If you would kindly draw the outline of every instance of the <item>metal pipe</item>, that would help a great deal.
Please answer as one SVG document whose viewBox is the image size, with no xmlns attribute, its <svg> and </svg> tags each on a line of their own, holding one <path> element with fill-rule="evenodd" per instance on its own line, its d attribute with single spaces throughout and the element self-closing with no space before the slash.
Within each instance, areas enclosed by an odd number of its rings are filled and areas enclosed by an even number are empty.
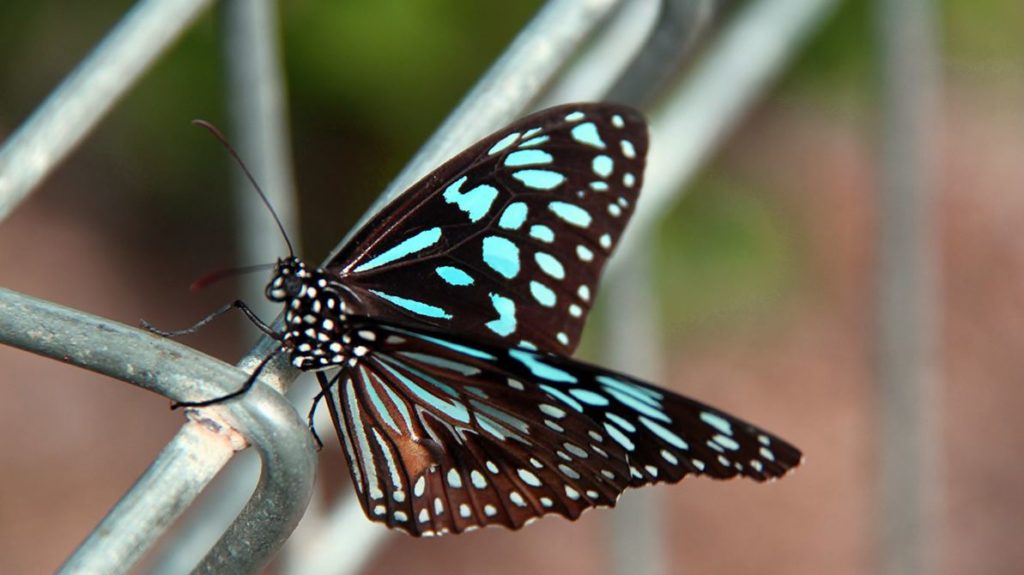
<svg viewBox="0 0 1024 575">
<path fill-rule="evenodd" d="M 606 281 L 619 273 L 621 262 L 629 259 L 646 246 L 639 242 L 644 230 L 656 223 L 672 203 L 680 197 L 688 184 L 737 123 L 792 60 L 808 37 L 839 4 L 839 0 L 760 0 L 745 7 L 713 43 L 688 77 L 666 97 L 663 105 L 651 114 L 651 141 L 643 193 L 630 225 L 631 231 L 625 234 L 608 266 Z"/>
<path fill-rule="evenodd" d="M 287 118 L 287 98 L 282 69 L 276 4 L 270 0 L 226 0 L 221 7 L 227 82 L 227 105 L 233 142 L 277 213 L 297 250 L 299 241 L 296 202 Z M 211 485 L 211 493 L 204 503 L 186 515 L 182 526 L 163 546 L 160 554 L 149 570 L 153 573 L 178 573 L 194 565 L 194 558 L 206 552 L 237 516 L 250 495 L 259 473 L 259 463 L 255 458 L 241 456 Z M 239 263 L 271 262 L 288 252 L 267 208 L 238 168 L 231 163 L 240 250 Z M 263 296 L 264 275 L 244 275 L 243 298 L 262 317 L 273 317 L 279 310 Z"/>
<path fill-rule="evenodd" d="M 248 375 L 175 342 L 118 323 L 0 288 L 0 342 L 125 381 L 177 400 L 192 400 L 212 394 L 224 394 L 238 388 Z M 287 402 L 260 380 L 243 398 L 186 413 L 192 420 L 225 436 L 234 449 L 242 449 L 246 438 L 260 454 L 264 464 L 256 499 L 240 518 L 247 523 L 260 522 L 258 548 L 241 552 L 227 549 L 214 557 L 221 565 L 246 566 L 252 571 L 265 564 L 296 524 L 312 492 L 315 453 L 304 422 Z M 183 438 L 163 452 L 133 489 L 129 490 L 101 525 L 119 532 L 128 525 L 140 525 L 151 531 L 137 534 L 138 541 L 149 545 L 169 522 L 168 511 L 176 513 L 198 493 L 197 480 L 204 483 L 220 462 L 226 461 L 223 452 L 202 442 L 187 442 Z M 97 572 L 119 572 L 132 566 L 116 563 L 120 557 L 138 557 L 146 548 L 125 550 L 126 540 L 111 538 L 102 530 L 95 530 L 63 566 L 66 572 L 80 572 L 88 566 L 106 565 Z M 194 466 L 167 466 L 168 462 L 213 457 Z M 274 512 L 258 514 L 252 509 L 261 503 Z M 162 493 L 151 492 L 155 485 L 161 486 Z"/>
<path fill-rule="evenodd" d="M 939 355 L 938 234 L 936 222 L 938 105 L 939 92 L 937 6 L 928 0 L 878 1 L 874 4 L 879 51 L 881 111 L 879 129 L 880 171 L 878 213 L 877 307 L 876 312 L 878 405 L 879 421 L 877 443 L 880 456 L 877 503 L 879 572 L 886 574 L 936 573 L 938 503 L 940 427 L 938 406 L 941 382 Z"/>
<path fill-rule="evenodd" d="M 62 82 L 0 148 L 0 222 L 89 134 L 92 129 L 155 61 L 195 20 L 211 4 L 213 0 L 140 0 L 93 51 Z"/>
</svg>

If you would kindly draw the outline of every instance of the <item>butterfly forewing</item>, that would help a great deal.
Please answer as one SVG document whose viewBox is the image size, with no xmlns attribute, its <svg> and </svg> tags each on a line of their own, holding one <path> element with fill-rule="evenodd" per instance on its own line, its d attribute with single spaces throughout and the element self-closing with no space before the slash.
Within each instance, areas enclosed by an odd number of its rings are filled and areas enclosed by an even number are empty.
<svg viewBox="0 0 1024 575">
<path fill-rule="evenodd" d="M 360 353 L 343 371 L 331 394 L 338 425 L 359 497 L 368 516 L 416 535 L 459 532 L 493 523 L 517 529 L 532 519 L 551 512 L 575 519 L 585 508 L 613 505 L 624 488 L 663 481 L 674 482 L 691 473 L 726 479 L 740 474 L 760 481 L 780 476 L 800 462 L 800 453 L 785 441 L 719 410 L 625 376 L 565 358 L 521 348 L 503 348 L 445 334 L 431 333 L 372 322 L 352 322 L 349 337 Z"/>
<path fill-rule="evenodd" d="M 644 119 L 631 108 L 607 104 L 577 104 L 553 108 L 534 114 L 479 142 L 414 185 L 360 231 L 327 266 L 347 294 L 350 313 L 471 336 L 502 345 L 532 345 L 541 350 L 569 354 L 574 350 L 595 294 L 600 273 L 633 210 L 641 183 L 648 140 Z"/>
</svg>

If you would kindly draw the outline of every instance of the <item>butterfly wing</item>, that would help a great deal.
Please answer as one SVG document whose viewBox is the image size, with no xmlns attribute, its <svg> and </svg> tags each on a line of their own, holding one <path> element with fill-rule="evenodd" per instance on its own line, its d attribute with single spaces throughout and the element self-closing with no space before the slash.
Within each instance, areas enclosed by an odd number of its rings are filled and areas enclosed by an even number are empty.
<svg viewBox="0 0 1024 575">
<path fill-rule="evenodd" d="M 633 210 L 642 181 L 647 144 L 646 125 L 641 115 L 629 107 L 607 104 L 572 104 L 548 109 L 524 118 L 472 146 L 411 187 L 358 232 L 354 239 L 325 267 L 338 277 L 352 314 L 467 335 L 505 346 L 532 344 L 541 350 L 569 354 L 575 349 L 603 267 Z"/>
<path fill-rule="evenodd" d="M 515 529 L 540 516 L 553 513 L 574 519 L 589 507 L 612 506 L 626 487 L 678 481 L 689 473 L 723 479 L 740 475 L 760 481 L 781 476 L 800 463 L 801 453 L 785 441 L 717 409 L 625 376 L 569 359 L 522 348 L 507 349 L 431 333 L 368 322 L 354 325 L 351 334 L 356 357 L 343 371 L 329 399 L 360 501 L 369 517 L 417 536 L 456 532 L 494 524 Z"/>
</svg>

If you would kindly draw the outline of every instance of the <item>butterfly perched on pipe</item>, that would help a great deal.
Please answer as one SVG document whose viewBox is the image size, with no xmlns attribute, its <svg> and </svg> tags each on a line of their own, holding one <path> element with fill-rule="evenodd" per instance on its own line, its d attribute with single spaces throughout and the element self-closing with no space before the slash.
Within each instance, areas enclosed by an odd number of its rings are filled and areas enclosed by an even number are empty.
<svg viewBox="0 0 1024 575">
<path fill-rule="evenodd" d="M 700 475 L 720 479 L 743 476 L 760 481 L 779 477 L 800 463 L 801 453 L 786 441 L 717 409 L 627 376 L 570 359 L 596 294 L 600 274 L 634 209 L 642 183 L 648 139 L 644 117 L 629 107 L 604 103 L 563 105 L 532 114 L 483 139 L 420 180 L 378 213 L 322 269 L 309 266 L 293 255 L 278 261 L 266 297 L 285 306 L 285 328 L 278 333 L 261 323 L 299 370 L 314 371 L 345 453 L 357 495 L 368 518 L 417 536 L 458 533 L 490 524 L 517 529 L 541 515 L 558 514 L 573 519 L 590 507 L 612 506 L 624 489 Z"/>
</svg>

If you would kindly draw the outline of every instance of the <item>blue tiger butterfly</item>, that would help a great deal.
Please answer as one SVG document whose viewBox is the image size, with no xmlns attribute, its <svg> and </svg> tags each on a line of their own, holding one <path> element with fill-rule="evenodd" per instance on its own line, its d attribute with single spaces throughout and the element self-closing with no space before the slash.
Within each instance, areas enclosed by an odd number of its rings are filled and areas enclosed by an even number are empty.
<svg viewBox="0 0 1024 575">
<path fill-rule="evenodd" d="M 561 105 L 527 116 L 473 145 L 412 186 L 367 223 L 339 253 L 319 269 L 307 265 L 293 255 L 278 261 L 265 296 L 285 306 L 285 330 L 271 333 L 299 370 L 314 371 L 343 447 L 357 495 L 368 518 L 417 536 L 459 533 L 490 524 L 516 529 L 543 515 L 558 514 L 573 520 L 590 507 L 613 506 L 625 488 L 679 480 L 689 474 L 725 479 L 739 475 L 762 481 L 782 476 L 801 461 L 801 452 L 784 440 L 717 409 L 627 376 L 570 359 L 595 296 L 599 276 L 637 202 L 649 139 L 644 118 L 630 107 L 603 103 Z"/>
</svg>

